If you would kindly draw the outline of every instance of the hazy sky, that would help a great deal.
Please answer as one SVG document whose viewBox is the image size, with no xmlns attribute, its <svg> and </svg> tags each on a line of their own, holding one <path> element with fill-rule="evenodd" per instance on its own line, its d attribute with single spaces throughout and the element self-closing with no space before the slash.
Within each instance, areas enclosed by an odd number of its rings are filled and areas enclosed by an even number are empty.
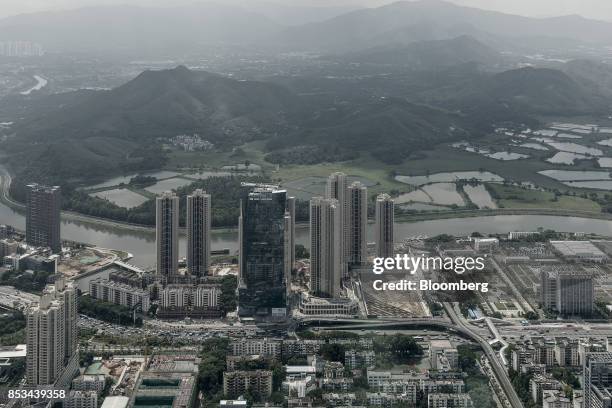
<svg viewBox="0 0 612 408">
<path fill-rule="evenodd" d="M 567 14 L 578 14 L 588 17 L 612 21 L 612 0 L 449 0 L 455 3 L 469 6 L 537 17 L 562 15 Z M 28 12 L 72 8 L 94 5 L 126 4 L 166 6 L 174 4 L 187 4 L 196 2 L 198 0 L 0 0 L 0 16 L 4 16 Z M 269 0 L 267 1 L 288 5 L 315 5 L 319 6 L 332 5 L 357 5 L 375 6 L 393 2 L 395 0 Z M 207 1 L 215 1 L 219 3 L 240 2 L 253 4 L 259 0 L 203 0 Z"/>
</svg>

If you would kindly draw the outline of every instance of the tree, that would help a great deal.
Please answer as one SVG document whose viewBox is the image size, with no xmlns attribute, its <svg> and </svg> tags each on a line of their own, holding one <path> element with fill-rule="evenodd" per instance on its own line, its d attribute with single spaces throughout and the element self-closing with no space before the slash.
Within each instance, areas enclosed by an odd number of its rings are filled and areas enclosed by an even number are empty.
<svg viewBox="0 0 612 408">
<path fill-rule="evenodd" d="M 200 355 L 201 361 L 199 366 L 198 383 L 199 389 L 206 392 L 204 394 L 206 398 L 214 399 L 216 395 L 222 391 L 222 376 L 226 366 L 226 356 L 229 351 L 229 339 L 213 338 L 205 341 L 202 346 L 202 354 Z"/>
<path fill-rule="evenodd" d="M 321 347 L 320 352 L 324 359 L 331 361 L 340 362 L 344 361 L 345 350 L 344 346 L 340 344 L 333 343 L 331 344 L 323 344 Z"/>
<path fill-rule="evenodd" d="M 477 366 L 477 361 L 478 357 L 476 352 L 469 346 L 465 345 L 461 345 L 457 347 L 458 353 L 458 365 L 462 372 L 465 372 L 471 375 L 476 374 L 479 370 Z"/>
<path fill-rule="evenodd" d="M 411 358 L 418 355 L 422 355 L 422 349 L 420 345 L 415 341 L 413 337 L 401 335 L 397 334 L 399 335 L 392 336 L 389 341 L 389 345 L 392 353 L 398 361 L 405 362 Z"/>
<path fill-rule="evenodd" d="M 222 278 L 221 285 L 220 307 L 224 314 L 235 311 L 237 306 L 236 292 L 237 286 L 237 277 L 233 275 L 227 275 Z"/>
<path fill-rule="evenodd" d="M 296 244 L 295 248 L 296 258 L 297 259 L 306 259 L 310 257 L 309 251 L 301 244 Z"/>
<path fill-rule="evenodd" d="M 322 402 L 323 400 L 323 390 L 319 388 L 318 388 L 308 392 L 307 396 L 313 400 L 313 402 L 317 403 L 317 404 Z"/>
</svg>

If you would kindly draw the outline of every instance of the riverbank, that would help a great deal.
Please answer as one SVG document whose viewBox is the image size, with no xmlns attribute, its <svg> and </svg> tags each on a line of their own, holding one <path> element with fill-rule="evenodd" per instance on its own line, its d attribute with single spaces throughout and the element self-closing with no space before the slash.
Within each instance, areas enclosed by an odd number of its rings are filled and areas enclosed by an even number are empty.
<svg viewBox="0 0 612 408">
<path fill-rule="evenodd" d="M 562 210 L 546 208 L 500 208 L 496 209 L 476 209 L 466 210 L 462 209 L 408 214 L 404 213 L 396 214 L 395 218 L 396 222 L 406 223 L 424 221 L 429 221 L 460 218 L 482 217 L 512 215 L 535 215 L 569 217 L 575 217 L 604 220 L 608 221 L 612 220 L 612 214 L 608 213 L 573 210 Z M 62 220 L 79 224 L 89 225 L 101 229 L 119 229 L 128 232 L 155 233 L 155 226 L 136 224 L 87 215 L 69 211 L 62 211 Z M 25 210 L 25 205 L 15 201 L 10 196 L 10 184 L 12 180 L 8 170 L 0 165 L 0 202 L 11 209 L 23 214 Z M 217 227 L 212 229 L 217 233 L 233 233 L 237 230 L 237 226 L 232 227 Z M 309 223 L 298 223 L 297 227 L 307 227 Z M 185 234 L 185 228 L 181 228 L 180 232 Z M 373 219 L 368 221 L 372 223 Z"/>
<path fill-rule="evenodd" d="M 71 221 L 79 223 L 90 224 L 93 226 L 104 228 L 118 228 L 136 232 L 155 232 L 155 226 L 144 225 L 125 222 L 78 213 L 70 211 L 62 210 L 61 217 L 63 221 Z M 6 168 L 0 165 L 0 203 L 17 212 L 25 215 L 25 205 L 14 200 L 10 196 L 10 185 L 12 181 L 10 174 Z M 226 232 L 236 231 L 237 227 L 220 227 L 212 228 L 216 231 L 221 233 Z M 186 228 L 180 228 L 181 232 Z"/>
<path fill-rule="evenodd" d="M 591 219 L 612 220 L 612 214 L 608 213 L 573 210 L 561 210 L 541 208 L 524 208 L 526 209 L 517 208 L 505 209 L 502 208 L 498 209 L 459 210 L 407 214 L 398 214 L 394 217 L 396 222 L 411 222 L 433 220 L 438 220 L 460 218 L 513 215 L 536 215 L 551 216 L 572 217 L 587 218 Z"/>
</svg>

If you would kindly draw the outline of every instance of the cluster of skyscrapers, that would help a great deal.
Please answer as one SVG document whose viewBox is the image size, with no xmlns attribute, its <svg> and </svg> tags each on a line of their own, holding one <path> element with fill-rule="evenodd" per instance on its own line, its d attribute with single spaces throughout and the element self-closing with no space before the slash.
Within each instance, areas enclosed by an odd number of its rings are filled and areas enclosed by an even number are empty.
<svg viewBox="0 0 612 408">
<path fill-rule="evenodd" d="M 211 200 L 211 196 L 202 190 L 198 189 L 186 197 L 187 209 L 186 223 L 187 237 L 187 268 L 191 276 L 200 277 L 206 276 L 210 263 Z M 170 278 L 178 276 L 179 252 L 179 240 L 178 236 L 180 215 L 179 198 L 175 193 L 166 192 L 156 198 L 156 237 L 157 271 L 158 276 L 162 278 Z"/>
<path fill-rule="evenodd" d="M 310 240 L 311 294 L 320 297 L 340 297 L 343 280 L 347 279 L 350 269 L 363 267 L 368 262 L 367 239 L 368 203 L 367 187 L 357 180 L 349 185 L 347 176 L 343 173 L 334 173 L 328 178 L 325 197 L 314 197 L 310 202 Z M 394 203 L 388 195 L 383 194 L 377 197 L 375 211 L 376 227 L 376 256 L 387 257 L 393 254 L 393 242 Z"/>
<path fill-rule="evenodd" d="M 259 314 L 286 313 L 287 297 L 290 292 L 291 273 L 295 265 L 295 231 L 296 201 L 294 197 L 287 197 L 286 191 L 272 185 L 245 183 L 240 206 L 239 229 L 239 313 L 244 316 Z M 310 202 L 310 269 L 311 274 L 310 295 L 322 298 L 337 298 L 341 296 L 343 283 L 349 276 L 349 271 L 364 266 L 368 260 L 367 242 L 368 202 L 367 187 L 358 181 L 350 183 L 344 173 L 334 173 L 328 178 L 324 197 L 314 197 Z M 30 184 L 27 189 L 26 240 L 30 245 L 50 248 L 55 252 L 61 252 L 60 225 L 61 193 L 59 188 Z M 201 278 L 206 276 L 211 262 L 211 196 L 199 188 L 186 197 L 187 276 Z M 179 247 L 180 199 L 175 193 L 165 192 L 156 198 L 156 274 L 163 283 L 176 283 L 179 276 Z M 393 202 L 389 196 L 382 194 L 375 201 L 375 224 L 376 256 L 386 257 L 393 255 Z"/>
<path fill-rule="evenodd" d="M 0 56 L 13 57 L 30 57 L 34 56 L 36 57 L 44 55 L 44 50 L 41 44 L 29 41 L 0 41 Z"/>
<path fill-rule="evenodd" d="M 286 191 L 271 185 L 245 185 L 245 193 L 241 201 L 239 225 L 240 254 L 239 301 L 239 314 L 243 316 L 266 314 L 286 313 L 287 299 L 291 282 L 291 272 L 295 265 L 295 199 L 287 196 Z M 360 182 L 349 183 L 346 174 L 334 173 L 328 178 L 324 197 L 315 197 L 311 199 L 309 208 L 310 220 L 310 295 L 321 298 L 338 298 L 342 296 L 343 283 L 349 276 L 349 271 L 364 266 L 368 260 L 367 241 L 368 203 L 367 188 Z M 377 256 L 393 256 L 393 202 L 388 195 L 380 195 L 376 202 L 376 234 Z"/>
</svg>

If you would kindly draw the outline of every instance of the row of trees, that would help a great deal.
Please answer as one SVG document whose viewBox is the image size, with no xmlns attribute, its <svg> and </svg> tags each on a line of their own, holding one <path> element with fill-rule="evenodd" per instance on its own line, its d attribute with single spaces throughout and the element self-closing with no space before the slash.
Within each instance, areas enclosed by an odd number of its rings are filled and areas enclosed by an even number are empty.
<svg viewBox="0 0 612 408">
<path fill-rule="evenodd" d="M 133 313 L 131 309 L 127 307 L 97 300 L 93 300 L 89 295 L 79 297 L 79 312 L 86 315 L 94 318 L 112 323 L 126 325 L 130 325 L 134 324 Z M 137 317 L 134 323 L 138 326 L 142 326 L 142 317 Z"/>
<path fill-rule="evenodd" d="M 184 226 L 186 219 L 186 196 L 196 189 L 203 189 L 212 195 L 212 227 L 232 227 L 237 225 L 239 214 L 239 205 L 243 192 L 241 182 L 248 182 L 261 183 L 270 182 L 268 178 L 257 176 L 237 176 L 235 177 L 213 177 L 203 180 L 196 181 L 189 185 L 177 189 L 180 206 L 180 224 Z M 63 205 L 65 209 L 96 217 L 105 218 L 141 225 L 155 225 L 155 200 L 149 200 L 141 205 L 130 209 L 118 206 L 106 200 L 91 196 L 84 190 L 69 190 L 64 193 Z M 308 202 L 298 200 L 296 207 L 296 220 L 301 221 L 308 221 Z M 148 178 L 136 179 L 136 183 L 146 183 Z"/>
<path fill-rule="evenodd" d="M 237 277 L 233 275 L 228 275 L 223 277 L 221 281 L 221 286 L 220 307 L 224 314 L 226 314 L 235 310 L 237 306 L 237 298 L 236 294 L 237 284 Z"/>
<path fill-rule="evenodd" d="M 24 314 L 18 310 L 13 313 L 0 316 L 0 345 L 14 345 L 23 343 L 25 339 L 25 330 L 26 322 Z"/>
<path fill-rule="evenodd" d="M 0 285 L 9 285 L 26 292 L 40 294 L 46 285 L 51 274 L 45 271 L 34 271 L 31 273 L 25 273 L 15 270 L 10 270 L 1 275 L 0 280 Z"/>
<path fill-rule="evenodd" d="M 353 160 L 359 157 L 359 152 L 349 149 L 343 149 L 336 145 L 334 146 L 315 145 L 306 146 L 297 146 L 271 152 L 265 156 L 265 160 L 271 163 L 284 165 L 289 164 L 309 165 L 326 162 L 337 162 Z"/>
<path fill-rule="evenodd" d="M 417 343 L 415 339 L 411 336 L 400 334 L 394 334 L 396 335 L 377 337 L 374 340 L 374 351 L 378 354 L 386 356 L 393 364 L 406 364 L 411 362 L 416 358 L 421 357 L 423 353 L 422 347 Z"/>
</svg>

